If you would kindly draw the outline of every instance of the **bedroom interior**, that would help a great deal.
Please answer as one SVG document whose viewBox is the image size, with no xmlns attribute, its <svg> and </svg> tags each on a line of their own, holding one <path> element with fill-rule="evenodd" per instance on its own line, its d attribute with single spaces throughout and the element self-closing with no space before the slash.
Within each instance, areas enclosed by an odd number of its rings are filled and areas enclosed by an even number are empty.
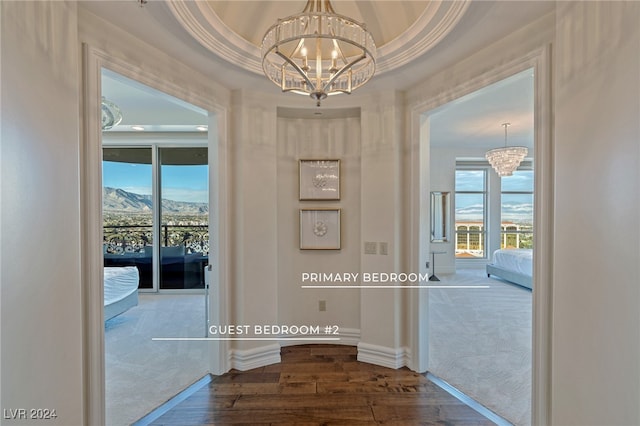
<svg viewBox="0 0 640 426">
<path fill-rule="evenodd" d="M 152 342 L 153 338 L 171 337 L 198 338 L 206 335 L 207 314 L 206 307 L 205 268 L 209 261 L 207 117 L 199 108 L 104 68 L 101 77 L 103 100 L 102 130 L 103 220 L 106 410 L 106 424 L 131 424 L 207 373 L 208 347 L 204 342 Z M 105 98 L 109 100 L 109 113 L 105 116 Z"/>
<path fill-rule="evenodd" d="M 430 290 L 429 298 L 430 372 L 514 424 L 529 425 L 531 416 L 532 304 L 531 290 L 532 252 L 531 245 L 533 239 L 534 93 L 532 69 L 526 69 L 511 76 L 473 92 L 440 107 L 429 114 L 430 177 L 431 203 L 438 199 L 434 194 L 451 193 L 451 201 L 434 210 L 432 205 L 426 213 L 439 232 L 432 232 L 429 247 L 430 253 L 438 253 L 438 275 L 444 285 L 489 285 L 489 289 Z M 510 145 L 525 145 L 530 154 L 511 176 L 499 176 L 485 158 L 485 152 L 500 143 L 503 121 L 513 121 Z M 463 122 L 474 131 L 464 135 L 455 132 L 453 123 Z M 520 275 L 507 268 L 516 262 L 498 263 L 501 257 L 521 259 L 517 265 Z M 528 269 L 529 275 L 522 280 L 523 267 Z M 507 256 L 516 253 L 520 256 Z"/>
<path fill-rule="evenodd" d="M 536 238 L 532 292 L 510 284 L 506 287 L 532 296 L 531 424 L 639 424 L 640 337 L 638 333 L 640 253 L 639 141 L 640 3 L 632 1 L 471 1 L 459 24 L 433 48 L 405 66 L 379 74 L 352 95 L 325 98 L 319 110 L 310 98 L 282 93 L 261 74 L 243 68 L 245 56 L 217 56 L 197 42 L 173 14 L 171 4 L 206 7 L 211 1 L 150 0 L 143 8 L 135 1 L 0 1 L 1 171 L 1 407 L 55 407 L 59 416 L 51 425 L 104 425 L 105 385 L 101 199 L 99 134 L 100 71 L 103 66 L 197 105 L 209 113 L 209 135 L 216 134 L 214 159 L 222 166 L 209 178 L 220 198 L 220 261 L 211 274 L 228 309 L 215 320 L 253 323 L 304 322 L 338 318 L 366 362 L 427 370 L 426 353 L 438 350 L 424 342 L 428 313 L 420 310 L 421 292 L 390 291 L 347 293 L 345 306 L 331 292 L 313 291 L 300 297 L 296 284 L 286 285 L 286 260 L 296 247 L 295 211 L 277 207 L 281 197 L 296 205 L 295 168 L 280 138 L 312 127 L 309 117 L 282 116 L 283 110 L 313 112 L 357 110 L 349 119 L 331 118 L 343 130 L 314 143 L 358 148 L 345 163 L 345 229 L 349 236 L 342 241 L 353 269 L 424 271 L 429 257 L 415 240 L 430 237 L 420 214 L 431 189 L 418 172 L 419 161 L 430 155 L 418 146 L 428 129 L 421 113 L 456 98 L 465 87 L 475 89 L 519 63 L 535 64 L 536 100 Z M 209 367 L 219 373 L 231 368 L 277 362 L 277 345 L 247 343 L 212 346 Z M 255 2 L 237 14 L 232 7 L 246 2 L 228 1 L 217 12 L 252 33 L 266 17 L 267 26 L 274 22 L 270 7 L 292 2 Z M 374 2 L 390 8 L 382 23 L 420 15 L 404 8 L 421 2 Z M 364 242 L 385 242 L 386 254 L 364 254 Z M 437 273 L 446 280 L 446 262 L 442 255 L 436 255 Z M 337 258 L 325 253 L 321 258 L 326 271 Z M 377 21 L 364 16 L 362 20 L 374 31 Z M 493 127 L 507 121 L 517 123 L 514 117 L 498 118 Z M 143 305 L 142 296 L 137 305 L 121 314 L 127 316 Z M 403 37 L 400 50 L 413 53 Z M 327 311 L 319 311 L 318 299 L 326 301 Z M 482 280 L 495 280 L 479 267 Z M 6 425 L 25 423 L 7 418 Z M 446 304 L 477 303 L 445 300 Z"/>
</svg>

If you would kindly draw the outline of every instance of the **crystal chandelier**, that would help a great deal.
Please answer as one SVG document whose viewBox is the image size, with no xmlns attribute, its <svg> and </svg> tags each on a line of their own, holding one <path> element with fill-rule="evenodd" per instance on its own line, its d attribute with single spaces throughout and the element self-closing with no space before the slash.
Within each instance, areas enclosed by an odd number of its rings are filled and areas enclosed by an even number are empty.
<svg viewBox="0 0 640 426">
<path fill-rule="evenodd" d="M 328 96 L 341 93 L 350 93 L 367 82 L 375 73 L 376 48 L 373 38 L 362 23 L 357 22 L 348 17 L 336 14 L 329 0 L 309 0 L 301 13 L 280 19 L 277 23 L 268 29 L 262 40 L 262 64 L 265 75 L 285 92 L 292 92 L 311 96 L 319 107 L 321 101 Z"/>
<path fill-rule="evenodd" d="M 103 97 L 102 96 L 101 105 L 101 126 L 102 130 L 109 130 L 118 125 L 122 121 L 123 117 L 120 109 L 117 105 Z"/>
<path fill-rule="evenodd" d="M 507 129 L 510 123 L 503 123 L 505 134 L 505 147 L 492 149 L 486 152 L 485 157 L 500 177 L 511 176 L 528 153 L 528 148 L 521 146 L 517 146 L 507 147 Z"/>
</svg>

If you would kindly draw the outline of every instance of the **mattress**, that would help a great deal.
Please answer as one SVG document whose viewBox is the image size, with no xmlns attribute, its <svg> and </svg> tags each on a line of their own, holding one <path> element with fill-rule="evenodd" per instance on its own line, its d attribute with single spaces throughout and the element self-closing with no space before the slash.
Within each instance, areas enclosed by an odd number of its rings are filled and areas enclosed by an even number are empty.
<svg viewBox="0 0 640 426">
<path fill-rule="evenodd" d="M 495 251 L 493 255 L 493 265 L 509 271 L 513 271 L 517 273 L 529 276 L 532 276 L 532 259 L 533 249 L 501 249 Z"/>
<path fill-rule="evenodd" d="M 137 267 L 133 266 L 128 266 L 124 267 L 104 267 L 104 305 L 107 306 L 123 299 L 137 291 L 139 282 L 139 275 Z"/>
</svg>

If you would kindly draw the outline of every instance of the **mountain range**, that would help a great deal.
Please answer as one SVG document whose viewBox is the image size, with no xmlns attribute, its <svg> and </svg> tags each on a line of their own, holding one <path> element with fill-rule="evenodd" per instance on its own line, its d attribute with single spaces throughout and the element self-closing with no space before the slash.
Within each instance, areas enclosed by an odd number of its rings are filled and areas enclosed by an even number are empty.
<svg viewBox="0 0 640 426">
<path fill-rule="evenodd" d="M 152 199 L 150 195 L 143 195 L 129 192 L 119 188 L 103 187 L 103 210 L 107 212 L 132 213 L 150 213 L 152 210 Z M 208 204 L 204 203 L 187 202 L 162 199 L 162 209 L 164 213 L 185 214 L 208 214 Z"/>
</svg>

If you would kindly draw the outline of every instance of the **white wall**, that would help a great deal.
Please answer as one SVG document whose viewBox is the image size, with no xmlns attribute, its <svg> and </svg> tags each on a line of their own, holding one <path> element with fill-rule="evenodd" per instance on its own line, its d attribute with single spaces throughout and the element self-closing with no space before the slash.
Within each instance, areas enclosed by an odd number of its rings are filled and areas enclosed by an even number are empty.
<svg viewBox="0 0 640 426">
<path fill-rule="evenodd" d="M 307 325 L 337 325 L 346 334 L 360 334 L 360 292 L 355 289 L 302 289 L 300 285 L 320 283 L 303 283 L 301 277 L 303 272 L 337 273 L 360 273 L 360 267 L 360 171 L 360 116 L 334 119 L 302 119 L 279 117 L 277 121 L 278 159 L 277 203 L 278 207 L 278 318 L 280 324 Z M 323 251 L 299 249 L 299 212 L 300 208 L 341 208 L 342 249 L 338 251 L 331 250 Z M 341 159 L 341 199 L 337 201 L 299 201 L 298 159 Z M 319 300 L 326 300 L 326 311 L 319 312 Z"/>
<path fill-rule="evenodd" d="M 550 397 L 553 424 L 640 424 L 640 346 L 639 319 L 640 245 L 639 155 L 640 33 L 640 4 L 632 2 L 558 2 L 555 28 L 555 79 L 555 234 L 553 291 L 552 390 Z M 82 307 L 80 274 L 79 187 L 79 69 L 76 3 L 4 2 L 0 2 L 2 75 L 1 222 L 2 407 L 56 407 L 58 420 L 49 424 L 81 425 L 83 417 Z M 278 165 L 276 109 L 266 100 L 241 97 L 234 103 L 234 143 L 240 144 L 232 154 L 235 171 L 229 184 L 234 198 L 231 239 L 236 242 L 232 249 L 233 318 L 254 322 L 280 321 L 278 231 L 282 219 L 275 202 L 282 171 Z M 409 262 L 401 256 L 414 252 L 400 236 L 411 213 L 402 209 L 403 194 L 402 131 L 405 100 L 392 94 L 368 99 L 362 109 L 361 186 L 360 241 L 389 241 L 390 256 L 360 257 L 360 270 L 396 270 Z M 409 106 L 429 102 L 436 96 L 549 42 L 548 17 L 427 80 L 408 95 Z M 411 313 L 406 307 L 408 297 L 382 292 L 361 292 L 359 325 L 369 354 L 379 347 L 383 358 L 404 345 Z M 94 30 L 98 48 L 125 50 L 124 58 L 178 78 L 182 68 L 156 52 L 143 53 L 128 44 L 119 46 L 112 33 Z M 85 33 L 91 33 L 90 23 L 83 23 Z"/>
<path fill-rule="evenodd" d="M 402 251 L 400 202 L 402 169 L 400 163 L 402 98 L 394 93 L 385 94 L 361 109 L 361 116 L 336 119 L 303 119 L 277 116 L 276 97 L 240 91 L 234 94 L 232 135 L 233 203 L 233 261 L 230 288 L 233 304 L 231 319 L 234 324 L 259 325 L 263 324 L 324 326 L 339 325 L 343 344 L 365 344 L 372 362 L 404 365 L 402 346 L 406 326 L 401 293 L 395 290 L 301 289 L 301 272 L 351 273 L 372 272 L 401 272 Z M 298 200 L 298 162 L 299 158 L 336 158 L 342 161 L 342 197 L 340 201 L 315 202 Z M 313 207 L 336 207 L 342 209 L 342 249 L 338 251 L 300 251 L 298 209 Z M 278 346 L 261 342 L 234 342 L 231 365 L 244 369 L 279 361 Z M 363 241 L 387 242 L 388 255 L 364 255 Z M 326 311 L 319 312 L 319 300 L 326 300 Z"/>
<path fill-rule="evenodd" d="M 36 408 L 56 409 L 57 419 L 46 421 L 4 419 L 3 424 L 30 424 L 43 421 L 47 424 L 78 425 L 83 423 L 82 311 L 80 270 L 79 85 L 76 2 L 19 2 L 1 1 L 0 5 L 1 23 L 2 99 L 1 174 L 1 294 L 2 375 L 0 404 L 3 409 Z"/>
<path fill-rule="evenodd" d="M 278 299 L 277 295 L 278 281 L 278 224 L 277 189 L 276 134 L 276 107 L 255 94 L 238 91 L 233 93 L 232 112 L 231 166 L 232 174 L 232 218 L 230 238 L 232 242 L 231 271 L 229 286 L 231 305 L 230 324 L 249 325 L 278 325 Z M 243 370 L 279 361 L 280 357 L 278 343 L 265 344 L 261 342 L 239 341 L 234 343 L 231 367 Z"/>
<path fill-rule="evenodd" d="M 405 101 L 404 94 L 390 91 L 372 96 L 362 107 L 361 207 L 361 269 L 365 272 L 413 272 L 406 269 L 406 241 L 403 237 L 405 215 L 408 211 L 403 198 L 405 169 L 403 159 L 405 142 L 404 109 Z M 361 340 L 358 346 L 358 360 L 391 367 L 409 365 L 408 353 L 406 349 L 409 325 L 409 310 L 407 304 L 408 291 L 397 289 L 361 289 Z M 388 244 L 388 254 L 365 255 L 362 246 L 365 241 Z"/>
<path fill-rule="evenodd" d="M 557 7 L 555 81 L 556 112 L 555 117 L 555 196 L 556 200 L 553 311 L 552 422 L 564 425 L 640 425 L 640 247 L 640 192 L 640 123 L 640 2 L 626 2 L 559 2 Z"/>
</svg>

